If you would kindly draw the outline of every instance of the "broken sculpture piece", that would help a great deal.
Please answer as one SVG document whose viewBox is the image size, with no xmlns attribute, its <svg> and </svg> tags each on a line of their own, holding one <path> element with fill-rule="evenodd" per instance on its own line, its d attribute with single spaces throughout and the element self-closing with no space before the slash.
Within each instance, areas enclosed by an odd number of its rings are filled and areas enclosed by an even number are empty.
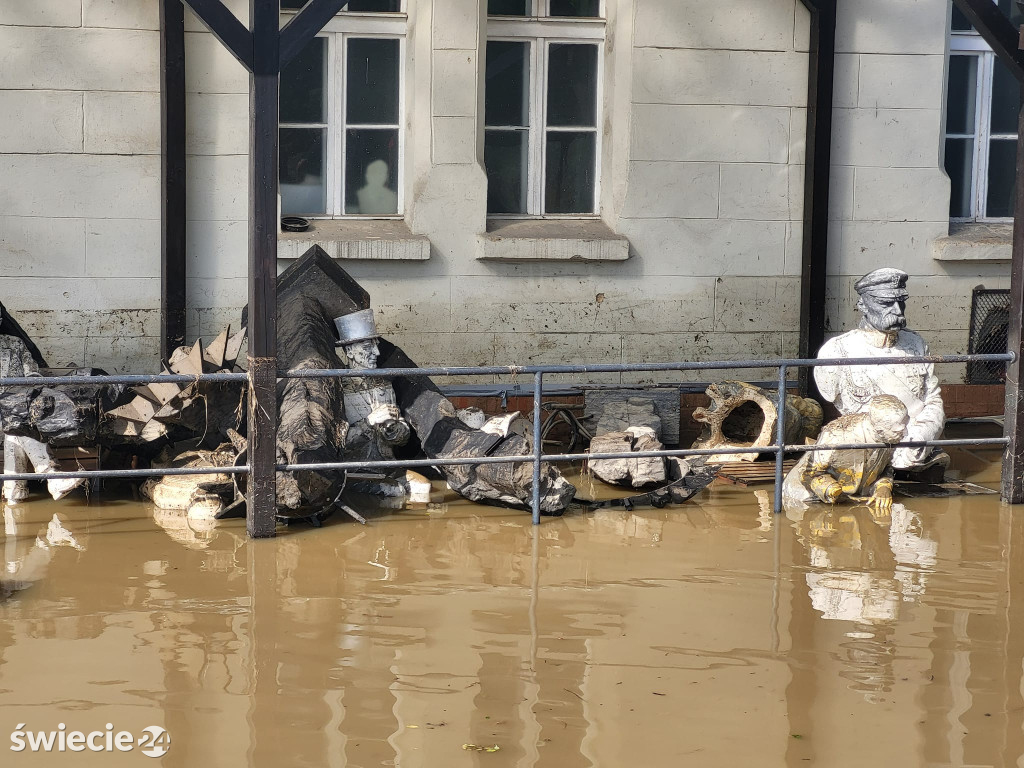
<svg viewBox="0 0 1024 768">
<path fill-rule="evenodd" d="M 894 451 L 891 445 L 903 439 L 908 425 L 908 412 L 902 401 L 891 395 L 879 395 L 871 399 L 865 412 L 841 416 L 824 427 L 816 443 L 819 448 L 806 452 L 785 478 L 782 497 L 787 505 L 799 505 L 817 501 L 834 504 L 844 499 L 867 502 L 884 515 L 891 510 L 892 502 L 893 473 L 891 463 Z M 828 447 L 859 443 L 885 443 L 882 448 L 832 448 Z"/>
<path fill-rule="evenodd" d="M 32 412 L 37 399 L 45 398 L 35 410 L 39 419 L 45 420 L 54 413 L 50 404 L 60 397 L 62 402 L 71 401 L 64 393 L 54 389 L 23 387 L 2 387 L 0 391 L 0 430 L 4 435 L 4 470 L 10 473 L 34 472 L 44 475 L 58 471 L 59 467 L 49 446 L 37 438 L 41 435 L 34 424 Z M 0 335 L 0 377 L 26 377 L 40 374 L 38 350 L 32 351 L 23 338 L 24 333 L 0 304 L 0 316 L 5 327 L 20 332 L 20 335 Z M 85 483 L 85 479 L 49 479 L 46 487 L 54 499 L 60 499 Z M 29 495 L 26 481 L 5 481 L 3 485 L 3 498 L 10 503 L 22 502 Z M 92 392 L 84 409 L 87 413 L 92 409 L 92 423 L 95 424 L 96 392 Z M 73 421 L 66 424 L 62 421 L 55 425 L 59 432 L 74 431 L 77 424 Z M 72 418 L 78 413 L 72 402 L 70 414 Z"/>
<path fill-rule="evenodd" d="M 692 417 L 705 425 L 701 435 L 692 445 L 693 449 L 723 450 L 722 453 L 708 456 L 707 463 L 718 463 L 756 460 L 758 453 L 730 453 L 725 449 L 766 447 L 775 443 L 777 424 L 777 391 L 767 390 L 740 381 L 725 381 L 710 385 L 706 391 L 712 402 L 708 408 L 696 408 Z M 805 439 L 816 437 L 823 421 L 822 409 L 815 400 L 787 394 L 784 421 L 785 442 L 802 444 Z"/>
<path fill-rule="evenodd" d="M 519 433 L 513 421 L 499 428 L 493 419 L 478 430 L 461 421 L 455 407 L 426 376 L 407 376 L 394 379 L 394 386 L 399 409 L 412 427 L 414 437 L 423 453 L 431 459 L 494 456 L 527 456 L 533 453 L 532 438 Z M 467 464 L 438 467 L 452 489 L 469 500 L 528 508 L 531 504 L 533 489 L 533 464 L 529 461 L 505 464 Z M 575 489 L 552 464 L 544 463 L 541 470 L 540 507 L 542 514 L 561 515 L 575 495 Z M 416 366 L 404 352 L 385 340 L 380 340 L 381 360 L 385 368 L 411 368 Z"/>
<path fill-rule="evenodd" d="M 633 458 L 592 459 L 588 463 L 589 469 L 601 480 L 610 484 L 638 488 L 666 482 L 665 458 L 661 457 L 639 457 Z M 664 446 L 657 438 L 653 428 L 645 426 L 631 427 L 624 431 L 600 434 L 591 439 L 589 453 L 650 452 L 663 450 Z"/>
<path fill-rule="evenodd" d="M 153 501 L 155 506 L 164 510 L 183 510 L 191 520 L 214 519 L 224 508 L 233 493 L 232 477 L 226 472 L 222 473 L 187 475 L 167 475 L 161 478 L 151 478 L 144 482 L 140 489 L 142 494 Z M 235 463 L 236 453 L 228 443 L 215 450 L 191 450 L 180 453 L 172 458 L 160 457 L 153 462 L 154 468 L 207 468 L 230 467 Z"/>
<path fill-rule="evenodd" d="M 824 366 L 814 368 L 815 379 L 821 395 L 833 403 L 842 415 L 865 412 L 874 396 L 886 394 L 899 398 L 905 404 L 910 419 L 906 439 L 914 441 L 934 440 L 940 436 L 944 427 L 945 413 L 939 385 L 932 363 L 906 365 Z M 882 268 L 865 275 L 854 286 L 859 296 L 857 307 L 863 315 L 860 327 L 827 341 L 818 352 L 818 358 L 875 358 L 886 360 L 929 355 L 928 347 L 922 337 L 906 328 L 907 273 L 894 268 Z M 898 469 L 921 470 L 934 466 L 948 467 L 949 455 L 937 448 L 904 448 L 896 449 L 892 464 Z"/>
</svg>

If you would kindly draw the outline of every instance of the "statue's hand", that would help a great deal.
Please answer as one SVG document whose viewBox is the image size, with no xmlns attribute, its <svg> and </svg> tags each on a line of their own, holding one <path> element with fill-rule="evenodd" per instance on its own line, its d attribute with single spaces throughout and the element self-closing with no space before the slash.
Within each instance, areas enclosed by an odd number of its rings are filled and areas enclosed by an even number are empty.
<svg viewBox="0 0 1024 768">
<path fill-rule="evenodd" d="M 834 481 L 829 483 L 822 489 L 814 489 L 822 502 L 830 504 L 836 504 L 843 492 L 842 484 Z"/>
<path fill-rule="evenodd" d="M 891 514 L 893 502 L 892 501 L 892 490 L 890 486 L 886 485 L 879 485 L 876 489 L 874 494 L 869 501 L 869 506 L 873 507 L 878 514 L 883 516 Z"/>
<path fill-rule="evenodd" d="M 400 419 L 401 415 L 399 409 L 394 404 L 379 404 L 374 406 L 367 418 L 367 422 L 372 426 L 380 426 L 390 421 L 396 421 Z"/>
</svg>

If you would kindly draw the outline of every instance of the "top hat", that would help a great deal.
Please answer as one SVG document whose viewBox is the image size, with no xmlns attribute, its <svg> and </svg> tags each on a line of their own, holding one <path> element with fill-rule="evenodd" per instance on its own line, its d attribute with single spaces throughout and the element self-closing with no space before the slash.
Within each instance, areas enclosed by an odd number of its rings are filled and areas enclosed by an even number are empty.
<svg viewBox="0 0 1024 768">
<path fill-rule="evenodd" d="M 372 309 L 362 309 L 334 319 L 341 344 L 349 344 L 369 340 L 374 340 L 381 337 L 376 328 Z"/>
</svg>

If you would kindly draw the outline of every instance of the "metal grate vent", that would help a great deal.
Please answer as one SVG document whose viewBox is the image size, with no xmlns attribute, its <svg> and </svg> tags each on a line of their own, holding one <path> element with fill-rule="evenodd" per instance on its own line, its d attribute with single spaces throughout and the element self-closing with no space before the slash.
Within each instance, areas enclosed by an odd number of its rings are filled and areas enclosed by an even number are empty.
<svg viewBox="0 0 1024 768">
<path fill-rule="evenodd" d="M 1008 337 L 1009 303 L 1009 291 L 1005 289 L 986 289 L 980 286 L 973 289 L 968 350 L 968 354 L 1006 353 Z M 1005 380 L 1005 364 L 993 362 L 969 362 L 967 366 L 967 384 L 999 384 Z"/>
</svg>

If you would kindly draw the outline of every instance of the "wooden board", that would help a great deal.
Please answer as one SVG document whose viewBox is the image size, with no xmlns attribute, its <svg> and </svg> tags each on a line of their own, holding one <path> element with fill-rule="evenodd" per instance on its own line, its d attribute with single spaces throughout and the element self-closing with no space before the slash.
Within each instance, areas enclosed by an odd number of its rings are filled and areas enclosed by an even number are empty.
<svg viewBox="0 0 1024 768">
<path fill-rule="evenodd" d="M 723 464 L 721 470 L 718 475 L 718 479 L 731 484 L 745 486 L 761 485 L 775 483 L 775 461 L 763 461 L 761 462 L 737 462 Z M 783 464 L 784 474 L 789 472 L 797 463 L 797 459 L 786 459 Z"/>
</svg>

